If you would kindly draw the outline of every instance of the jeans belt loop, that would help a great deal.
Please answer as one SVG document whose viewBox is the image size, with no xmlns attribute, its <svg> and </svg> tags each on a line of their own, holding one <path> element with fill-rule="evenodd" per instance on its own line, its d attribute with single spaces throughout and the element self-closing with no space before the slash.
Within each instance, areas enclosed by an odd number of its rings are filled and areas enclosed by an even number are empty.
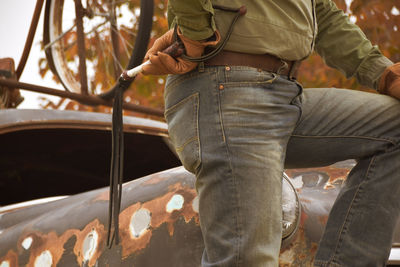
<svg viewBox="0 0 400 267">
<path fill-rule="evenodd" d="M 204 72 L 205 68 L 204 70 L 204 62 L 199 62 L 198 67 L 198 72 L 200 73 Z"/>
<path fill-rule="evenodd" d="M 291 65 L 289 70 L 288 77 L 291 80 L 296 80 L 298 72 L 299 66 L 300 68 L 301 61 L 293 61 L 292 65 Z"/>
</svg>

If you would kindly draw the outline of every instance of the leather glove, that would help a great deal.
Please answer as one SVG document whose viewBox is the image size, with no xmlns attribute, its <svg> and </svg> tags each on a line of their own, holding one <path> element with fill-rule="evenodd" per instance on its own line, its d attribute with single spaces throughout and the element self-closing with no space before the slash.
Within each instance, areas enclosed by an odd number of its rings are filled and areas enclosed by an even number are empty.
<svg viewBox="0 0 400 267">
<path fill-rule="evenodd" d="M 181 74 L 191 71 L 199 64 L 197 63 L 186 60 L 181 57 L 175 58 L 163 52 L 167 48 L 174 42 L 173 34 L 174 30 L 171 29 L 155 41 L 153 45 L 146 54 L 144 61 L 150 60 L 151 64 L 143 66 L 143 74 L 148 75 Z M 215 33 L 215 41 L 197 41 L 189 39 L 182 34 L 178 28 L 177 35 L 183 43 L 186 51 L 186 55 L 190 57 L 200 57 L 203 53 L 206 46 L 215 46 L 220 40 L 220 36 L 217 30 Z"/>
<path fill-rule="evenodd" d="M 396 64 L 390 66 L 386 68 L 381 77 L 378 90 L 381 94 L 385 94 L 391 96 L 395 98 L 400 99 L 400 63 L 396 63 Z"/>
</svg>

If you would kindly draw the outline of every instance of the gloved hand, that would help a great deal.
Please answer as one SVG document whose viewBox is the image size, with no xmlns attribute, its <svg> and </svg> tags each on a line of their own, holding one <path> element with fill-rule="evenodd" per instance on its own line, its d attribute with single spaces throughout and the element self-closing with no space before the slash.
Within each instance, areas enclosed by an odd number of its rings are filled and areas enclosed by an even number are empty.
<svg viewBox="0 0 400 267">
<path fill-rule="evenodd" d="M 175 58 L 167 54 L 162 52 L 173 43 L 173 29 L 171 29 L 155 41 L 152 47 L 148 51 L 145 56 L 145 61 L 150 60 L 151 64 L 143 66 L 143 74 L 148 75 L 181 74 L 191 71 L 196 67 L 198 63 L 193 62 L 186 60 L 181 57 Z M 189 39 L 182 34 L 178 27 L 177 33 L 185 47 L 186 55 L 190 57 L 200 57 L 203 53 L 206 46 L 215 46 L 220 40 L 220 36 L 217 30 L 215 33 L 216 41 L 197 41 Z"/>
<path fill-rule="evenodd" d="M 378 90 L 380 93 L 385 94 L 391 96 L 400 100 L 400 63 L 397 63 L 393 65 L 386 68 L 381 77 Z"/>
</svg>

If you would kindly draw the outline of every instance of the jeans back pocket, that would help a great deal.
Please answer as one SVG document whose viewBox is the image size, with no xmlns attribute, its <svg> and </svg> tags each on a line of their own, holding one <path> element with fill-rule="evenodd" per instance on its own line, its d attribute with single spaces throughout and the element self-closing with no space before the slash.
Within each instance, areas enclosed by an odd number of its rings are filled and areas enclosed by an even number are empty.
<svg viewBox="0 0 400 267">
<path fill-rule="evenodd" d="M 200 164 L 200 146 L 198 126 L 199 96 L 198 92 L 191 95 L 185 98 L 165 111 L 165 117 L 168 125 L 169 137 L 184 167 L 190 172 L 195 173 Z"/>
</svg>

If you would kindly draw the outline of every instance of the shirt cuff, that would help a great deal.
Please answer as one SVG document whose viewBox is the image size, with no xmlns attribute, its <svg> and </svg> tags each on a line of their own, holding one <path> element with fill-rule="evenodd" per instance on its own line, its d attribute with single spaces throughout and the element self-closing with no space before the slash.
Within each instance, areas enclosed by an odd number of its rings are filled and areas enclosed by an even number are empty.
<svg viewBox="0 0 400 267">
<path fill-rule="evenodd" d="M 177 24 L 181 31 L 184 36 L 190 39 L 198 41 L 200 40 L 204 40 L 212 36 L 216 30 L 215 22 L 212 16 L 208 17 L 202 16 L 198 18 L 191 17 L 190 19 L 183 17 L 175 17 L 172 23 L 171 28 Z"/>
<path fill-rule="evenodd" d="M 372 54 L 370 54 L 368 58 L 364 61 L 360 65 L 356 75 L 358 81 L 362 84 L 376 90 L 378 89 L 379 81 L 382 74 L 387 67 L 393 65 L 394 63 L 386 57 L 379 52 L 377 46 L 376 49 Z"/>
</svg>

